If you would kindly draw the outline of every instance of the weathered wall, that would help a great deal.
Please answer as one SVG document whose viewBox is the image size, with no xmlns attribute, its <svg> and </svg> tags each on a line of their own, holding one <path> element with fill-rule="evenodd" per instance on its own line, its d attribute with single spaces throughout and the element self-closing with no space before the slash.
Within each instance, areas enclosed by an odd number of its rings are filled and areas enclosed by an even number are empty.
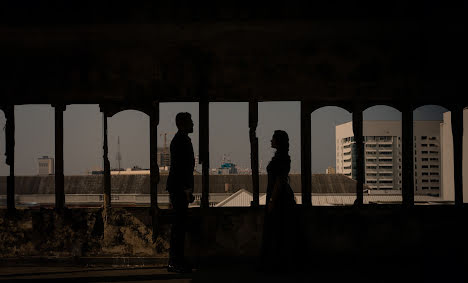
<svg viewBox="0 0 468 283">
<path fill-rule="evenodd" d="M 157 254 L 165 254 L 167 250 L 166 235 L 167 225 L 161 227 L 161 236 L 152 244 L 152 230 L 150 225 L 151 221 L 148 211 L 144 210 L 118 209 L 112 209 L 107 213 L 100 209 L 76 209 L 66 210 L 61 214 L 49 209 L 41 209 L 39 210 L 18 210 L 15 216 L 8 215 L 5 210 L 1 212 L 0 229 L 1 256 L 92 256 L 112 255 L 129 256 L 153 256 Z"/>
<path fill-rule="evenodd" d="M 465 240 L 467 209 L 450 206 L 422 206 L 406 209 L 399 206 L 381 206 L 367 206 L 360 209 L 353 207 L 316 207 L 303 211 L 300 207 L 291 221 L 296 232 L 291 231 L 294 240 L 291 244 L 299 244 L 300 250 L 312 260 L 322 256 L 348 255 L 353 256 L 385 255 L 396 256 L 429 255 L 427 256 L 456 255 L 467 251 Z M 151 218 L 146 208 L 113 208 L 108 214 L 98 209 L 71 209 L 60 215 L 52 210 L 19 210 L 16 216 L 7 216 L 5 210 L 0 211 L 0 257 L 38 256 L 62 256 L 66 257 L 95 256 L 137 256 L 166 257 L 168 252 L 169 224 L 172 220 L 171 211 L 161 211 L 159 234 L 154 244 L 152 240 Z M 196 259 L 219 257 L 253 257 L 259 254 L 262 234 L 263 209 L 241 208 L 210 208 L 209 210 L 191 209 L 186 242 L 186 255 Z"/>
</svg>

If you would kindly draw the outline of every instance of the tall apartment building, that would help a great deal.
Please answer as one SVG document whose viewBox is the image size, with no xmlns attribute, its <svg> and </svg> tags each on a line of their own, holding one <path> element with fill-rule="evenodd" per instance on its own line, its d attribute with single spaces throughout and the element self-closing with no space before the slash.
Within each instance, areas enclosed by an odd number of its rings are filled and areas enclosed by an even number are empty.
<svg viewBox="0 0 468 283">
<path fill-rule="evenodd" d="M 54 159 L 50 157 L 46 156 L 42 156 L 44 157 L 38 158 L 38 175 L 50 175 L 54 174 Z"/>
<path fill-rule="evenodd" d="M 454 170 L 453 147 L 453 139 L 451 123 L 451 112 L 445 112 L 443 115 L 443 122 L 440 126 L 441 138 L 441 177 L 442 187 L 441 196 L 443 200 L 455 201 L 454 178 Z M 464 203 L 468 203 L 468 135 L 464 133 L 463 140 L 463 151 L 462 149 L 463 159 L 462 171 L 463 179 L 463 197 Z M 465 108 L 463 122 L 466 131 L 468 123 L 468 108 Z"/>
<path fill-rule="evenodd" d="M 365 182 L 372 190 L 401 190 L 402 182 L 402 176 L 401 172 L 402 158 L 401 121 L 363 121 L 364 148 Z M 415 169 L 414 184 L 415 194 L 440 194 L 441 186 L 440 170 L 441 165 L 440 140 L 440 121 L 415 121 L 413 130 L 414 138 L 414 163 Z M 352 122 L 349 122 L 336 126 L 336 173 L 345 175 L 351 178 L 356 179 L 356 157 L 354 137 L 352 127 Z"/>
</svg>

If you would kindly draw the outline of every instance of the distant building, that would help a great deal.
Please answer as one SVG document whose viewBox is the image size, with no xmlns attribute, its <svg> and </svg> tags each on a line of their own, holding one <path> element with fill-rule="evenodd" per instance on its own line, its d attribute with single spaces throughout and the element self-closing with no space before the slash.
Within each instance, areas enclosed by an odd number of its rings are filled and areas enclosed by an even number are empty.
<svg viewBox="0 0 468 283">
<path fill-rule="evenodd" d="M 169 171 L 171 164 L 170 148 L 168 145 L 167 138 L 167 134 L 171 134 L 169 133 L 164 133 L 164 142 L 163 147 L 158 147 L 157 150 L 157 162 L 160 169 L 160 171 L 167 172 Z"/>
<path fill-rule="evenodd" d="M 229 162 L 227 163 L 223 163 L 220 168 L 217 169 L 217 174 L 220 175 L 229 175 L 238 174 L 237 169 L 235 164 Z"/>
<path fill-rule="evenodd" d="M 334 206 L 353 205 L 356 199 L 356 181 L 339 174 L 312 174 L 312 188 L 311 201 L 313 206 Z M 402 203 L 402 198 L 401 194 L 393 193 L 388 193 L 380 191 L 370 191 L 366 184 L 364 185 L 363 200 L 363 204 L 380 203 Z M 252 192 L 246 189 L 240 189 L 219 202 L 214 206 L 219 207 L 245 207 L 250 206 L 253 199 Z M 292 175 L 291 177 L 298 182 L 293 182 L 297 185 L 292 187 L 294 192 L 295 199 L 297 204 L 302 204 L 302 195 L 299 183 L 300 179 L 300 175 Z M 422 203 L 446 203 L 438 197 L 423 195 L 415 195 L 415 201 Z M 266 201 L 265 187 L 260 187 L 259 204 L 264 206 Z"/>
<path fill-rule="evenodd" d="M 135 167 L 124 169 L 126 170 L 111 170 L 111 175 L 150 175 L 150 169 L 144 169 L 137 166 L 133 166 Z"/>
<path fill-rule="evenodd" d="M 249 168 L 237 168 L 238 174 L 241 175 L 250 175 L 252 174 L 252 170 Z"/>
<path fill-rule="evenodd" d="M 42 156 L 44 157 L 38 158 L 38 175 L 53 175 L 54 173 L 54 158 L 46 156 Z"/>
<path fill-rule="evenodd" d="M 364 148 L 365 182 L 372 190 L 401 190 L 402 176 L 402 160 L 401 121 L 363 121 Z M 414 170 L 415 174 L 414 181 L 415 194 L 439 195 L 441 190 L 440 174 L 441 170 L 440 133 L 440 121 L 414 121 Z M 336 172 L 354 179 L 356 178 L 356 161 L 355 144 L 351 121 L 340 125 L 336 126 Z"/>
<path fill-rule="evenodd" d="M 170 155 L 170 151 L 168 147 L 158 147 L 157 160 L 158 164 L 160 168 L 164 168 L 168 167 L 169 168 L 171 164 Z"/>
<path fill-rule="evenodd" d="M 116 168 L 110 171 L 111 175 L 150 175 L 150 169 L 144 169 L 137 166 L 132 167 L 134 168 L 121 168 L 120 170 Z M 89 171 L 88 175 L 100 175 L 104 174 L 104 170 L 100 169 L 96 169 L 96 170 Z M 167 168 L 169 167 L 159 167 L 159 170 L 160 174 L 167 174 L 169 169 Z"/>
<path fill-rule="evenodd" d="M 221 175 L 237 175 L 238 173 L 238 171 L 236 167 L 236 164 L 232 163 L 231 161 L 226 159 L 226 156 L 223 156 L 223 161 L 220 167 L 214 170 L 213 171 L 214 174 Z"/>
<path fill-rule="evenodd" d="M 336 172 L 334 167 L 329 166 L 326 170 L 326 174 L 335 174 Z"/>
<path fill-rule="evenodd" d="M 454 170 L 453 147 L 453 140 L 451 120 L 451 111 L 443 113 L 443 123 L 440 124 L 441 140 L 441 190 L 441 199 L 453 201 L 455 200 L 454 180 Z M 465 134 L 463 138 L 463 159 L 462 174 L 464 178 L 463 183 L 463 195 L 464 203 L 468 203 L 468 183 L 465 176 L 468 176 L 468 135 Z M 468 126 L 468 108 L 464 108 L 464 113 L 463 124 Z"/>
<path fill-rule="evenodd" d="M 340 174 L 311 174 L 311 201 L 314 206 L 334 205 L 338 206 L 345 205 L 353 205 L 356 199 L 356 181 Z M 210 201 L 209 206 L 250 206 L 253 199 L 251 176 L 241 175 L 217 175 L 210 177 Z M 120 206 L 148 206 L 150 202 L 150 175 L 141 175 L 133 176 L 124 174 L 112 176 L 112 202 Z M 98 207 L 102 205 L 103 198 L 102 183 L 102 176 L 90 175 L 88 176 L 65 176 L 65 182 L 67 186 L 67 206 L 90 207 Z M 49 176 L 18 176 L 17 189 L 18 193 L 16 196 L 17 204 L 29 206 L 53 206 L 55 201 L 55 190 Z M 402 194 L 395 191 L 387 192 L 376 190 L 369 190 L 368 186 L 364 184 L 363 193 L 363 204 L 380 203 L 402 203 Z M 158 185 L 158 205 L 163 208 L 169 208 L 169 195 L 165 189 L 168 176 L 162 176 Z M 290 184 L 298 204 L 302 204 L 301 174 L 290 174 Z M 415 195 L 416 204 L 445 204 L 450 202 L 439 197 L 426 195 Z M 199 206 L 201 202 L 202 188 L 202 176 L 194 175 L 194 192 L 195 202 L 190 207 Z M 267 175 L 260 175 L 259 201 L 261 205 L 265 205 L 266 193 Z M 0 184 L 6 184 L 6 176 L 0 176 Z"/>
</svg>

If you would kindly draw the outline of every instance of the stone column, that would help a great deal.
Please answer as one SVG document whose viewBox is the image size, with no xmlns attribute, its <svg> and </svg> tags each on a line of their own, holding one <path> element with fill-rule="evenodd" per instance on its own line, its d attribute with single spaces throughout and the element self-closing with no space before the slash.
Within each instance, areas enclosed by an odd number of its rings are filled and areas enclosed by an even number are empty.
<svg viewBox="0 0 468 283">
<path fill-rule="evenodd" d="M 103 113 L 103 156 L 104 178 L 104 207 L 106 208 L 110 208 L 111 206 L 111 184 L 110 163 L 108 157 L 108 139 L 107 132 L 108 134 L 107 123 L 107 114 L 105 110 Z"/>
<path fill-rule="evenodd" d="M 253 101 L 249 103 L 249 132 L 251 152 L 250 156 L 251 160 L 252 178 L 253 201 L 250 205 L 254 207 L 259 206 L 259 156 L 258 139 L 256 135 L 256 130 L 258 123 L 258 101 Z"/>
<path fill-rule="evenodd" d="M 202 165 L 202 188 L 201 207 L 205 208 L 209 208 L 209 101 L 201 101 L 199 104 L 200 126 L 199 145 L 199 161 Z"/>
<path fill-rule="evenodd" d="M 62 210 L 65 206 L 64 178 L 64 166 L 63 143 L 63 113 L 67 106 L 59 104 L 61 105 L 53 105 L 55 112 L 55 207 L 58 211 Z"/>
<path fill-rule="evenodd" d="M 361 107 L 355 105 L 352 115 L 353 120 L 352 122 L 354 138 L 355 154 L 352 155 L 352 162 L 353 164 L 355 159 L 356 168 L 352 163 L 352 171 L 355 169 L 356 171 L 356 182 L 357 180 L 356 189 L 356 200 L 355 205 L 363 205 L 363 189 L 365 177 L 364 158 L 364 149 L 363 126 L 363 112 Z"/>
<path fill-rule="evenodd" d="M 414 142 L 413 125 L 414 127 L 413 118 L 413 109 L 410 104 L 403 108 L 402 119 L 402 186 L 402 195 L 403 205 L 408 206 L 414 206 L 414 155 Z"/>
<path fill-rule="evenodd" d="M 150 194 L 151 206 L 150 211 L 152 222 L 152 239 L 154 244 L 159 232 L 159 210 L 157 198 L 157 187 L 160 180 L 159 166 L 157 160 L 157 137 L 158 137 L 157 133 L 159 121 L 159 102 L 154 102 L 150 114 Z"/>
<path fill-rule="evenodd" d="M 152 210 L 154 211 L 158 209 L 157 196 L 157 186 L 160 180 L 159 167 L 157 157 L 158 152 L 157 151 L 157 131 L 159 123 L 159 102 L 155 102 L 151 110 L 150 117 L 150 184 L 151 206 Z"/>
<path fill-rule="evenodd" d="M 455 201 L 456 206 L 463 206 L 463 172 L 462 168 L 463 164 L 463 107 L 457 106 L 451 112 L 451 118 L 453 141 L 453 145 L 454 179 Z"/>
<path fill-rule="evenodd" d="M 14 158 L 15 148 L 15 124 L 14 105 L 9 105 L 4 109 L 6 118 L 6 124 L 5 128 L 6 136 L 5 134 L 6 142 L 6 164 L 10 166 L 10 174 L 7 178 L 7 208 L 9 212 L 15 212 L 15 176 L 14 172 L 15 166 Z"/>
<path fill-rule="evenodd" d="M 312 205 L 311 198 L 312 181 L 311 170 L 311 114 L 309 105 L 305 102 L 301 100 L 301 175 L 302 197 L 302 205 L 309 207 Z"/>
</svg>

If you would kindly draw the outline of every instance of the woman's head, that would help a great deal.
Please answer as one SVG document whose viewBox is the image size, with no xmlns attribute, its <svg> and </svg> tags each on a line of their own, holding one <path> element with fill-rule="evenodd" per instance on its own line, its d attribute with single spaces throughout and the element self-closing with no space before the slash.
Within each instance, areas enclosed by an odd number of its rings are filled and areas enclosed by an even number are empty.
<svg viewBox="0 0 468 283">
<path fill-rule="evenodd" d="M 284 131 L 280 130 L 276 130 L 273 135 L 271 142 L 271 146 L 272 148 L 276 148 L 277 150 L 282 151 L 288 152 L 289 150 L 289 139 L 288 134 Z"/>
</svg>

